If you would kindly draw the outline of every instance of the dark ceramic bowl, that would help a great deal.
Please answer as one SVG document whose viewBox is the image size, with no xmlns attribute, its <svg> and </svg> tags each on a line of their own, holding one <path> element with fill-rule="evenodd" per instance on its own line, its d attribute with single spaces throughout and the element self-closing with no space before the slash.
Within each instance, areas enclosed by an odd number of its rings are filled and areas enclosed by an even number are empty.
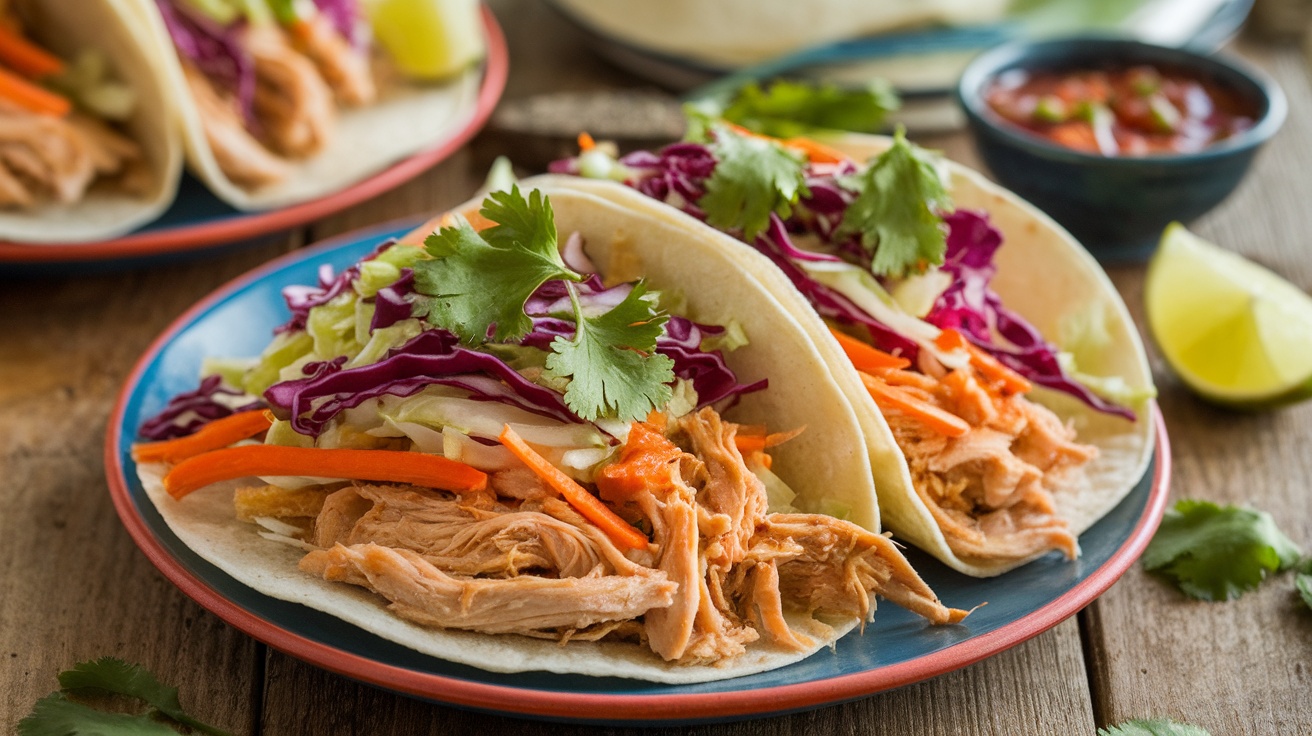
<svg viewBox="0 0 1312 736">
<path fill-rule="evenodd" d="M 957 87 L 957 99 L 964 110 L 981 157 L 1000 182 L 1051 215 L 1103 262 L 1121 262 L 1147 259 L 1166 225 L 1175 220 L 1187 222 L 1201 216 L 1228 196 L 1242 179 L 1259 147 L 1277 131 L 1285 118 L 1287 106 L 1284 94 L 1271 78 L 1244 64 L 1179 48 L 1160 47 L 1123 38 L 1069 38 L 1008 44 L 982 54 L 968 66 Z M 1142 64 L 1189 72 L 1237 94 L 1255 114 L 1252 127 L 1197 152 L 1139 157 L 1108 157 L 1064 148 L 1007 122 L 987 107 L 985 92 L 997 76 L 1010 70 L 1053 71 L 1129 66 Z"/>
</svg>

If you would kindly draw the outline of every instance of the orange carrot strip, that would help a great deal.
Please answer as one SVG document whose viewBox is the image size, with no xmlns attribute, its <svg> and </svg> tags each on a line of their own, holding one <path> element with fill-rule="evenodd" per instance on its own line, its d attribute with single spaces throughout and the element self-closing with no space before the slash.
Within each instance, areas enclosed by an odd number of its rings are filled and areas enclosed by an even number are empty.
<svg viewBox="0 0 1312 736">
<path fill-rule="evenodd" d="M 0 27 L 0 61 L 14 70 L 29 78 L 38 79 L 62 72 L 66 66 L 61 59 L 23 37 L 13 29 Z"/>
<path fill-rule="evenodd" d="M 132 449 L 133 459 L 139 463 L 154 462 L 176 463 L 190 457 L 222 448 L 267 430 L 272 424 L 271 414 L 263 410 L 253 410 L 238 413 L 212 421 L 191 435 L 171 440 L 134 445 Z"/>
<path fill-rule="evenodd" d="M 970 354 L 970 363 L 989 381 L 1001 383 L 1007 393 L 1026 393 L 1033 389 L 1030 381 L 966 339 L 961 333 L 953 329 L 946 329 L 935 340 L 936 345 L 945 350 L 965 349 Z"/>
<path fill-rule="evenodd" d="M 891 386 L 874 376 L 863 372 L 861 378 L 871 396 L 882 409 L 893 409 L 904 413 L 920 421 L 932 430 L 949 437 L 959 437 L 970 431 L 970 425 L 962 419 L 928 403 L 917 399 L 901 389 Z"/>
<path fill-rule="evenodd" d="M 405 235 L 397 241 L 402 244 L 422 246 L 427 237 L 440 229 L 456 225 L 455 214 L 451 212 L 447 212 L 428 221 Z M 469 221 L 474 230 L 480 232 L 497 224 L 482 215 L 477 206 L 460 213 Z"/>
<path fill-rule="evenodd" d="M 581 152 L 586 152 L 596 148 L 596 143 L 592 136 L 586 132 L 580 132 L 577 138 L 577 144 Z"/>
<path fill-rule="evenodd" d="M 71 111 L 71 104 L 69 100 L 57 94 L 50 92 L 3 69 L 0 69 L 0 97 L 34 113 L 63 117 Z"/>
<path fill-rule="evenodd" d="M 753 452 L 760 452 L 767 448 L 781 444 L 801 434 L 806 429 L 805 425 L 790 431 L 766 434 L 764 426 L 756 425 L 741 425 L 735 437 L 735 445 L 744 456 Z"/>
<path fill-rule="evenodd" d="M 305 448 L 268 445 L 249 445 L 216 450 L 189 458 L 176 465 L 164 478 L 165 489 L 177 500 L 193 491 L 216 482 L 249 476 L 315 476 L 384 482 L 404 483 L 459 493 L 483 491 L 488 483 L 486 474 L 467 465 L 439 456 L 407 451 Z"/>
<path fill-rule="evenodd" d="M 817 163 L 839 163 L 848 159 L 841 151 L 811 139 L 803 137 L 793 137 L 782 141 L 783 145 L 799 150 L 806 154 L 810 162 Z"/>
<path fill-rule="evenodd" d="M 510 426 L 506 424 L 499 438 L 500 442 L 548 484 L 556 490 L 582 515 L 598 527 L 618 545 L 628 549 L 642 549 L 647 547 L 649 539 L 643 533 L 616 515 L 598 499 L 567 475 L 545 459 L 520 438 Z"/>
<path fill-rule="evenodd" d="M 871 373 L 889 369 L 903 369 L 910 366 L 910 360 L 884 352 L 845 334 L 831 328 L 831 332 L 837 340 L 855 367 L 860 371 Z"/>
</svg>

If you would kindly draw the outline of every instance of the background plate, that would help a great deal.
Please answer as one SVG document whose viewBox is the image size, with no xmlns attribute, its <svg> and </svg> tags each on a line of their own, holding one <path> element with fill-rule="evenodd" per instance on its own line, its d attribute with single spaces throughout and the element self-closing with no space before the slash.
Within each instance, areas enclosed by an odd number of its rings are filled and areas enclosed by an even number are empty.
<svg viewBox="0 0 1312 736">
<path fill-rule="evenodd" d="M 770 672 L 725 681 L 673 686 L 620 679 L 538 673 L 492 673 L 435 659 L 384 640 L 326 614 L 256 593 L 200 558 L 178 540 L 157 513 L 137 479 L 129 448 L 140 422 L 158 411 L 172 395 L 195 387 L 201 361 L 206 355 L 241 356 L 257 354 L 287 314 L 280 290 L 286 285 L 315 283 L 321 262 L 343 270 L 385 240 L 417 225 L 417 219 L 349 234 L 276 260 L 220 288 L 175 321 L 145 352 L 122 389 L 107 431 L 105 467 L 111 495 L 123 524 L 152 563 L 186 594 L 235 627 L 277 649 L 339 674 L 413 696 L 482 710 L 567 721 L 609 723 L 691 723 L 771 715 L 850 700 L 952 671 L 1025 641 L 1074 614 L 1107 589 L 1138 558 L 1162 518 L 1171 468 L 1168 440 L 1156 404 L 1143 420 L 1156 422 L 1156 456 L 1144 478 L 1114 510 L 1080 537 L 1084 557 L 1070 563 L 1053 554 L 995 579 L 965 577 L 912 548 L 907 556 L 947 605 L 968 608 L 987 602 L 959 626 L 932 627 L 906 610 L 885 603 L 862 635 L 855 632 L 805 661 Z"/>
<path fill-rule="evenodd" d="M 320 198 L 287 207 L 261 212 L 240 212 L 218 199 L 197 179 L 185 173 L 173 204 L 159 219 L 123 237 L 99 242 L 39 245 L 0 242 L 0 271 L 8 265 L 57 265 L 94 264 L 104 267 L 136 265 L 283 231 L 339 211 L 397 187 L 443 161 L 475 135 L 486 122 L 505 88 L 508 70 L 508 54 L 504 36 L 491 11 L 486 6 L 482 9 L 488 54 L 480 70 L 483 78 L 473 106 L 464 112 L 465 121 L 436 144 L 342 190 Z"/>
</svg>

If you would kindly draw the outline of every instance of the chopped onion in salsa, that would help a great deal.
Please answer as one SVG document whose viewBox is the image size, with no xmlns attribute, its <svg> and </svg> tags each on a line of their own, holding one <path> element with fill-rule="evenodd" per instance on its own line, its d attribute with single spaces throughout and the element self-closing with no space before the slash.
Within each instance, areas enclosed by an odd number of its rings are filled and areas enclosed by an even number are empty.
<svg viewBox="0 0 1312 736">
<path fill-rule="evenodd" d="M 991 109 L 1003 119 L 1049 141 L 1071 149 L 1110 156 L 1142 156 L 1194 152 L 1252 127 L 1256 113 L 1232 90 L 1181 71 L 1142 65 L 1116 69 L 1064 71 L 1059 72 L 1012 70 L 1000 74 L 989 86 L 985 98 Z"/>
</svg>

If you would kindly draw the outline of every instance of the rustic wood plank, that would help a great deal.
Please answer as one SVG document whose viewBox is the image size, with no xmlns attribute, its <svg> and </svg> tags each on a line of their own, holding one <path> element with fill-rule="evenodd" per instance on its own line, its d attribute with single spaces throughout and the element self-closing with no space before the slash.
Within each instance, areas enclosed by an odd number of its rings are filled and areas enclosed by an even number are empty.
<svg viewBox="0 0 1312 736">
<path fill-rule="evenodd" d="M 1312 733 L 1312 713 L 1304 706 L 1312 675 L 1312 615 L 1295 595 L 1290 575 L 1281 576 L 1237 601 L 1217 604 L 1190 600 L 1137 566 L 1086 612 L 1090 662 L 1099 725 L 1163 713 L 1205 727 L 1215 734 L 1275 734 Z M 1312 463 L 1305 441 L 1312 433 L 1312 404 L 1256 415 L 1237 414 L 1207 406 L 1186 390 L 1149 345 L 1161 401 L 1174 451 L 1172 498 L 1198 498 L 1224 503 L 1250 504 L 1273 513 L 1283 531 L 1306 548 L 1312 541 L 1308 494 Z M 1312 97 L 1305 58 L 1296 46 L 1264 47 L 1245 41 L 1238 50 L 1276 76 L 1290 98 L 1290 119 L 1237 193 L 1195 227 L 1199 233 L 1271 268 L 1307 291 L 1312 291 L 1312 261 L 1307 258 L 1307 234 L 1312 231 L 1312 212 L 1307 208 L 1308 171 L 1312 169 Z M 1111 273 L 1142 327 L 1143 268 L 1118 268 Z"/>
<path fill-rule="evenodd" d="M 80 661 L 111 655 L 146 665 L 169 683 L 181 686 L 184 703 L 203 719 L 242 732 L 254 730 L 261 679 L 260 647 L 187 599 L 147 562 L 119 523 L 105 486 L 102 456 L 106 418 L 129 369 L 149 343 L 180 312 L 222 282 L 286 250 L 295 239 L 283 237 L 208 260 L 108 275 L 0 280 L 0 357 L 0 467 L 5 469 L 0 544 L 0 732 L 9 733 L 39 698 L 58 688 L 56 673 Z"/>
</svg>

